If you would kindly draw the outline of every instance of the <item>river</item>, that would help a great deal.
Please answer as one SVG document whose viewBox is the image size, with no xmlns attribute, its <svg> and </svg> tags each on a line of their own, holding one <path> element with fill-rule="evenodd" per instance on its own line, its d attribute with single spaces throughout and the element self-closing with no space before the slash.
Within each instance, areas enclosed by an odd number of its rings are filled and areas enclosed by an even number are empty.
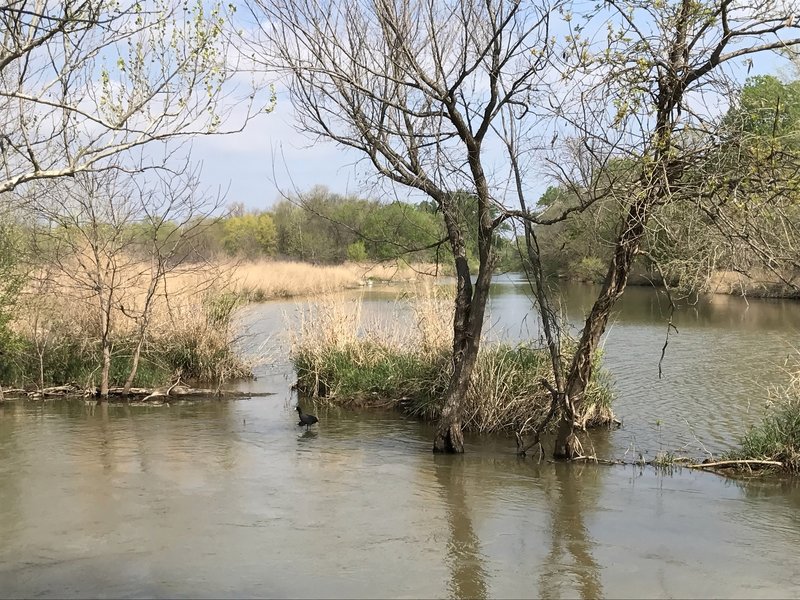
<svg viewBox="0 0 800 600">
<path fill-rule="evenodd" d="M 240 316 L 251 348 L 266 340 L 273 359 L 245 389 L 276 391 L 275 396 L 164 407 L 92 407 L 80 402 L 7 402 L 0 407 L 0 596 L 5 597 L 728 597 L 796 597 L 800 539 L 800 488 L 790 481 L 733 481 L 711 474 L 678 469 L 666 474 L 649 467 L 554 464 L 516 457 L 510 438 L 468 439 L 465 456 L 432 456 L 432 428 L 389 411 L 357 411 L 318 408 L 319 424 L 307 432 L 297 427 L 283 330 L 298 311 L 295 302 L 272 302 L 248 307 Z M 598 456 L 651 456 L 661 449 L 684 448 L 691 456 L 720 453 L 764 413 L 766 384 L 775 382 L 800 328 L 800 305 L 791 302 L 743 300 L 724 296 L 677 310 L 659 380 L 658 363 L 666 332 L 666 300 L 662 292 L 630 287 L 605 340 L 605 363 L 613 375 L 622 429 L 592 433 L 591 444 Z M 507 277 L 494 287 L 489 317 L 489 337 L 519 339 L 537 335 L 521 281 Z M 592 288 L 570 285 L 562 297 L 568 319 L 578 327 L 590 304 Z M 376 289 L 363 292 L 365 309 L 388 313 L 397 292 Z"/>
</svg>

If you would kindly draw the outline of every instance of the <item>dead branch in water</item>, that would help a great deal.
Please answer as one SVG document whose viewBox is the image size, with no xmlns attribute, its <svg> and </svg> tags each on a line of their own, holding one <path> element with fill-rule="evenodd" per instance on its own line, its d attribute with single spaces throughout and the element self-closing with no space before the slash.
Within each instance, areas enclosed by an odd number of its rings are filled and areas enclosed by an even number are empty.
<svg viewBox="0 0 800 600">
<path fill-rule="evenodd" d="M 272 395 L 275 392 L 245 392 L 234 390 L 222 390 L 173 385 L 171 389 L 157 388 L 131 388 L 128 392 L 128 396 L 140 402 L 165 400 L 169 398 L 198 399 L 215 397 L 230 398 L 248 398 Z M 25 398 L 32 399 L 42 399 L 92 397 L 97 395 L 97 391 L 93 389 L 84 389 L 78 386 L 68 385 L 58 386 L 31 391 L 19 388 L 7 388 L 3 390 L 5 399 Z M 114 387 L 108 389 L 109 397 L 123 399 L 125 395 L 123 387 Z"/>
<path fill-rule="evenodd" d="M 748 468 L 754 466 L 775 466 L 783 468 L 785 466 L 781 461 L 767 460 L 741 459 L 743 460 L 730 460 L 704 463 L 683 465 L 688 468 L 695 469 L 704 469 L 729 468 L 741 466 L 747 466 Z"/>
</svg>

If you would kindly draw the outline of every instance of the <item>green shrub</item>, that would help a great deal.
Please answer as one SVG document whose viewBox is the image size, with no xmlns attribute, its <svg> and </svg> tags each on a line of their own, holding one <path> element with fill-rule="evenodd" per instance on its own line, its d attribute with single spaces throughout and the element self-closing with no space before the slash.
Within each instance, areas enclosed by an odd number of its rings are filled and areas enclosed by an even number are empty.
<svg viewBox="0 0 800 600">
<path fill-rule="evenodd" d="M 800 400 L 794 399 L 782 403 L 771 410 L 760 423 L 750 428 L 740 441 L 740 447 L 724 456 L 728 460 L 769 460 L 782 462 L 786 470 L 796 473 L 800 472 Z"/>
<path fill-rule="evenodd" d="M 600 258 L 593 256 L 583 257 L 572 269 L 572 275 L 574 279 L 587 282 L 598 282 L 602 281 L 606 274 L 607 268 L 607 264 L 603 262 Z"/>
</svg>

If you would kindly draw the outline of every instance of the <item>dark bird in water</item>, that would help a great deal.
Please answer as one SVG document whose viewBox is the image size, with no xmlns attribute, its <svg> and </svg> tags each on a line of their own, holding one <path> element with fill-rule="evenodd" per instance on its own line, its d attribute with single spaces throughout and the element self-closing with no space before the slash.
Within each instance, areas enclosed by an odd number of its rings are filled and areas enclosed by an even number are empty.
<svg viewBox="0 0 800 600">
<path fill-rule="evenodd" d="M 305 426 L 308 431 L 308 426 L 312 425 L 318 422 L 318 418 L 316 416 L 308 414 L 304 414 L 300 406 L 297 406 L 296 409 L 299 415 L 300 420 L 297 426 Z"/>
</svg>

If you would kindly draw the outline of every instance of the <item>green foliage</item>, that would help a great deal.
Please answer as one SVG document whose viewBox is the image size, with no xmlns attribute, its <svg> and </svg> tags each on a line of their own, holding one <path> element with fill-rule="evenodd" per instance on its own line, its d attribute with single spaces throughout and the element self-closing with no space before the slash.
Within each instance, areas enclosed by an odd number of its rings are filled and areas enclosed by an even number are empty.
<svg viewBox="0 0 800 600">
<path fill-rule="evenodd" d="M 800 400 L 794 399 L 780 405 L 765 417 L 762 422 L 750 429 L 741 439 L 739 448 L 727 454 L 724 458 L 728 460 L 772 460 L 782 462 L 789 471 L 796 473 L 800 472 Z"/>
<path fill-rule="evenodd" d="M 597 201 L 584 210 L 570 213 L 565 220 L 551 225 L 538 227 L 537 232 L 543 267 L 546 271 L 562 277 L 584 281 L 600 281 L 605 275 L 607 266 L 616 236 L 616 227 L 622 215 L 622 210 L 616 198 L 609 196 Z M 538 204 L 544 217 L 554 217 L 579 204 L 579 200 L 573 192 L 561 187 L 550 187 L 543 195 Z"/>
<path fill-rule="evenodd" d="M 708 289 L 715 271 L 763 272 L 782 271 L 789 278 L 794 277 L 796 261 L 774 259 L 792 255 L 799 242 L 796 225 L 800 220 L 800 81 L 785 82 L 772 75 L 749 77 L 711 139 L 691 130 L 677 132 L 676 142 L 683 148 L 698 148 L 696 156 L 684 166 L 675 182 L 671 201 L 655 208 L 655 215 L 650 221 L 635 268 L 657 282 L 662 275 L 668 284 L 686 296 Z M 608 162 L 585 193 L 600 197 L 594 204 L 551 226 L 537 228 L 544 269 L 561 277 L 598 282 L 604 277 L 621 218 L 636 190 L 637 176 L 641 169 L 633 158 Z M 552 217 L 580 203 L 575 191 L 556 186 L 548 188 L 537 204 L 542 215 Z M 750 247 L 753 239 L 761 249 L 757 252 Z M 775 288 L 785 295 L 788 291 L 780 285 Z"/>
<path fill-rule="evenodd" d="M 8 224 L 0 223 L 0 378 L 14 370 L 8 358 L 18 342 L 17 338 L 9 328 L 9 323 L 12 317 L 18 294 L 24 281 L 17 259 L 20 244 L 19 229 Z"/>
<path fill-rule="evenodd" d="M 795 144 L 800 140 L 798 128 L 800 121 L 800 81 L 784 82 L 772 75 L 762 75 L 749 78 L 746 82 L 740 95 L 738 104 L 730 111 L 726 118 L 726 123 L 729 129 L 737 129 L 758 136 L 765 137 L 784 138 L 784 141 Z"/>
<path fill-rule="evenodd" d="M 442 225 L 439 217 L 414 205 L 398 202 L 385 205 L 374 205 L 366 216 L 363 225 L 363 235 L 366 240 L 365 245 L 370 258 L 382 260 L 405 256 L 411 259 L 431 260 L 432 256 L 431 250 L 421 250 L 443 238 Z"/>
<path fill-rule="evenodd" d="M 368 257 L 366 249 L 363 240 L 358 240 L 348 245 L 347 250 L 347 260 L 357 262 L 365 261 Z"/>
<path fill-rule="evenodd" d="M 295 202 L 284 201 L 276 205 L 272 212 L 276 228 L 277 253 L 285 257 L 308 262 L 341 263 L 347 260 L 386 260 L 402 257 L 407 260 L 428 262 L 436 259 L 436 249 L 430 247 L 443 237 L 441 219 L 426 204 L 416 205 L 401 202 L 383 203 L 335 194 L 322 187 L 316 187 Z"/>
<path fill-rule="evenodd" d="M 437 420 L 448 379 L 451 362 L 449 350 L 444 346 L 439 352 L 425 353 L 415 349 L 401 348 L 369 340 L 361 340 L 343 345 L 334 345 L 324 348 L 299 348 L 292 357 L 298 376 L 298 388 L 303 394 L 325 397 L 331 402 L 395 406 L 412 415 L 428 420 Z M 539 382 L 543 378 L 553 379 L 548 351 L 541 349 L 501 344 L 483 348 L 478 357 L 464 409 L 464 429 L 470 431 L 488 432 L 499 431 L 527 431 L 545 417 L 550 407 L 551 397 Z M 610 406 L 612 398 L 609 377 L 600 367 L 600 353 L 595 358 L 595 373 L 586 392 L 586 423 L 590 426 L 608 424 L 612 418 Z"/>
<path fill-rule="evenodd" d="M 292 357 L 298 374 L 298 388 L 304 393 L 324 396 L 346 402 L 360 402 L 378 399 L 382 401 L 406 398 L 428 399 L 435 390 L 435 383 L 448 361 L 446 353 L 433 359 L 404 351 L 395 351 L 367 341 L 338 348 L 329 348 L 323 354 L 300 351 Z"/>
<path fill-rule="evenodd" d="M 607 265 L 601 258 L 594 256 L 589 257 L 583 257 L 574 267 L 572 271 L 573 278 L 579 281 L 592 282 L 602 282 L 608 269 Z"/>
<path fill-rule="evenodd" d="M 275 224 L 271 216 L 266 213 L 252 213 L 230 217 L 223 222 L 223 246 L 229 255 L 251 258 L 262 256 L 271 256 L 275 254 L 277 247 L 277 232 Z"/>
</svg>

